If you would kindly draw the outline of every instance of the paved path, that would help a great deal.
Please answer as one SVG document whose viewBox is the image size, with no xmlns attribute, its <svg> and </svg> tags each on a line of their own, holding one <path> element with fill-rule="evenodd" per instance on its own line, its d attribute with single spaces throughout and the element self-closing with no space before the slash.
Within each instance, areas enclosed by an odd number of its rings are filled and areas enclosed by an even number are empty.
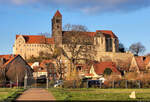
<svg viewBox="0 0 150 102">
<path fill-rule="evenodd" d="M 18 101 L 49 101 L 53 100 L 54 102 L 55 99 L 53 95 L 49 92 L 48 91 L 48 90 L 40 88 L 31 88 L 27 90 L 15 100 Z"/>
</svg>

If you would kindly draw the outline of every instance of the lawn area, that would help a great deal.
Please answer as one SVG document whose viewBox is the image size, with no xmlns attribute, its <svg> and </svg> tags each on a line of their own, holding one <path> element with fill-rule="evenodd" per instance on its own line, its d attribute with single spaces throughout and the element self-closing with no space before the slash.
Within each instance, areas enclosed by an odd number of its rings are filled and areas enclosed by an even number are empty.
<svg viewBox="0 0 150 102">
<path fill-rule="evenodd" d="M 0 88 L 0 102 L 5 101 L 3 100 L 7 100 L 7 102 L 11 102 L 12 100 L 16 98 L 17 95 L 22 93 L 24 90 L 24 89 L 8 88 Z"/>
<path fill-rule="evenodd" d="M 150 101 L 150 89 L 96 89 L 92 88 L 86 89 L 87 88 L 76 89 L 72 89 L 56 88 L 49 88 L 51 89 L 47 89 L 52 92 L 52 93 L 58 101 L 59 100 L 94 100 L 111 101 Z M 136 99 L 130 99 L 129 96 L 133 90 L 134 91 L 136 92 Z"/>
</svg>

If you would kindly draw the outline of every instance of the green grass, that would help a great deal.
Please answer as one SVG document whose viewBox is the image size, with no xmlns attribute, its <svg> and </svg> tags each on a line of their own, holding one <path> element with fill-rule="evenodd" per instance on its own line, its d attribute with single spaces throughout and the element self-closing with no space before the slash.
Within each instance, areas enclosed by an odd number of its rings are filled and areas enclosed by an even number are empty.
<svg viewBox="0 0 150 102">
<path fill-rule="evenodd" d="M 47 90 L 51 91 L 54 96 L 55 96 L 56 100 L 94 100 L 111 101 L 150 101 L 150 89 L 96 89 L 92 88 L 86 89 L 87 88 L 75 89 L 71 89 L 55 88 L 51 88 Z M 136 92 L 136 99 L 130 99 L 129 96 L 133 90 L 134 91 Z"/>
<path fill-rule="evenodd" d="M 21 94 L 24 90 L 24 89 L 8 88 L 0 88 L 0 102 L 4 101 L 11 102 L 13 100 L 17 97 L 17 95 Z"/>
</svg>

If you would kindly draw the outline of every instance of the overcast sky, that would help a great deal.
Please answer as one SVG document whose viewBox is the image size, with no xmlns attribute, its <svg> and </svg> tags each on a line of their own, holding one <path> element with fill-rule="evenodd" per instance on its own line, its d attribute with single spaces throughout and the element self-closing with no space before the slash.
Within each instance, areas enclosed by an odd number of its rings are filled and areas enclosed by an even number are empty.
<svg viewBox="0 0 150 102">
<path fill-rule="evenodd" d="M 0 54 L 10 54 L 12 53 L 12 49 L 15 39 L 15 35 L 18 34 L 32 34 L 34 35 L 42 32 L 46 32 L 51 33 L 51 19 L 58 8 L 62 14 L 63 16 L 63 25 L 68 24 L 66 23 L 77 24 L 81 24 L 87 26 L 90 31 L 103 30 L 112 30 L 119 38 L 120 42 L 122 42 L 127 48 L 133 43 L 137 42 L 141 42 L 146 48 L 147 49 L 145 53 L 146 53 L 150 52 L 150 48 L 149 47 L 150 43 L 150 39 L 149 35 L 150 33 L 149 29 L 150 25 L 150 0 L 0 0 L 0 35 L 1 33 L 0 42 Z"/>
</svg>

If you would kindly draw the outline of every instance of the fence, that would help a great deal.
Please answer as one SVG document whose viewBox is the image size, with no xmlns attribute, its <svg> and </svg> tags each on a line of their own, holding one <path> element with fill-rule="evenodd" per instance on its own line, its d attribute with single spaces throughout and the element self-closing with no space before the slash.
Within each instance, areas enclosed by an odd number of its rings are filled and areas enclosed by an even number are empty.
<svg viewBox="0 0 150 102">
<path fill-rule="evenodd" d="M 48 88 L 53 86 L 55 84 L 51 84 L 52 80 L 51 82 L 48 78 L 38 79 L 31 77 L 27 77 L 29 78 L 23 78 L 25 79 L 21 82 L 20 83 L 17 79 L 15 82 L 9 81 L 3 80 L 5 81 L 0 81 L 0 87 L 3 88 L 14 88 L 12 87 L 21 88 Z"/>
<path fill-rule="evenodd" d="M 81 81 L 74 80 L 70 81 L 64 81 L 62 85 L 61 86 L 61 87 L 68 88 L 150 88 L 150 81 L 131 80 L 130 81 L 128 80 L 109 81 L 108 83 L 106 80 L 103 84 L 100 80 L 91 80 Z M 50 88 L 54 87 L 55 83 L 55 82 L 56 81 L 52 80 L 47 79 L 49 78 L 43 79 L 43 83 L 41 80 L 36 79 L 32 77 L 33 78 L 30 78 L 24 79 L 24 82 L 21 82 L 17 81 L 16 83 L 9 81 L 1 82 L 0 80 L 0 87 L 3 88 L 14 88 L 12 87 L 21 88 L 19 87 L 24 88 Z"/>
<path fill-rule="evenodd" d="M 80 81 L 82 82 L 78 81 L 65 81 L 63 86 L 66 88 L 150 88 L 150 81 L 146 81 L 134 80 L 122 80 L 114 81 L 116 80 L 112 81 L 105 81 L 103 84 L 102 81 L 98 80 L 87 80 L 85 81 Z"/>
</svg>

